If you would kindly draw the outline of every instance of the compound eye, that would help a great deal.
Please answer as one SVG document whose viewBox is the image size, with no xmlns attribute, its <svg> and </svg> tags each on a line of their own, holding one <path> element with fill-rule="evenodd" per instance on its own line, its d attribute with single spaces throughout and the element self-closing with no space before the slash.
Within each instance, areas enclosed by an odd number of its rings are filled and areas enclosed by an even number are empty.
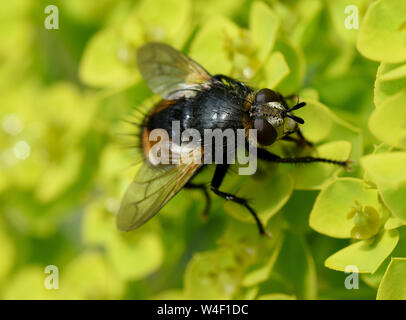
<svg viewBox="0 0 406 320">
<path fill-rule="evenodd" d="M 255 119 L 254 122 L 254 127 L 257 131 L 257 139 L 259 143 L 266 146 L 270 145 L 274 143 L 277 137 L 277 133 L 275 129 L 267 120 L 263 119 Z"/>
<path fill-rule="evenodd" d="M 266 88 L 262 88 L 264 89 L 259 90 L 256 95 L 255 98 L 256 103 L 259 104 L 268 103 L 266 102 L 280 101 L 279 95 L 274 91 L 270 89 Z"/>
</svg>

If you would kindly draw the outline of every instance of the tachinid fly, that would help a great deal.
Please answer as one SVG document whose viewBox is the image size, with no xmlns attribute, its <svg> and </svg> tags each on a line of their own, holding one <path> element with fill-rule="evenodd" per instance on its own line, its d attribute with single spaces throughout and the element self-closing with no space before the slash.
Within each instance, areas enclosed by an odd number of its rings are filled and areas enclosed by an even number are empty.
<svg viewBox="0 0 406 320">
<path fill-rule="evenodd" d="M 173 132 L 173 123 L 177 121 L 181 133 L 190 129 L 204 137 L 205 130 L 243 131 L 244 148 L 255 146 L 258 159 L 278 163 L 300 163 L 323 162 L 346 167 L 349 161 L 337 161 L 329 159 L 310 157 L 283 158 L 263 148 L 281 139 L 312 145 L 302 135 L 298 125 L 305 122 L 291 112 L 305 106 L 304 101 L 289 108 L 286 102 L 287 98 L 272 90 L 265 88 L 257 91 L 241 82 L 224 75 L 211 75 L 200 65 L 180 52 L 167 45 L 160 43 L 148 43 L 137 50 L 137 63 L 141 74 L 150 89 L 163 98 L 142 121 L 141 145 L 144 156 L 144 161 L 124 197 L 117 218 L 117 225 L 120 230 L 127 231 L 138 228 L 150 219 L 183 187 L 203 190 L 208 205 L 210 198 L 206 185 L 190 182 L 196 173 L 205 165 L 205 161 L 179 161 L 185 151 L 189 153 L 196 151 L 199 159 L 208 153 L 213 154 L 213 148 L 201 140 L 187 148 L 181 147 Z M 254 210 L 245 199 L 220 190 L 221 185 L 230 164 L 214 160 L 216 167 L 210 186 L 213 193 L 227 200 L 235 202 L 245 207 L 254 218 L 261 234 L 266 234 L 266 230 Z M 167 145 L 168 151 L 166 163 L 157 162 L 150 154 L 158 140 L 151 139 L 151 134 L 156 129 L 160 129 L 167 133 L 169 139 Z M 248 132 L 256 129 L 255 142 L 251 138 Z"/>
</svg>

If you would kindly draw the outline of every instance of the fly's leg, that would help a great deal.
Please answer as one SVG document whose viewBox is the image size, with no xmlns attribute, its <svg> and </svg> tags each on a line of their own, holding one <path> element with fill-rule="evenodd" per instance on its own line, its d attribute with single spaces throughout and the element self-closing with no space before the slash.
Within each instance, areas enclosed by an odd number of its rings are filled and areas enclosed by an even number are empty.
<svg viewBox="0 0 406 320">
<path fill-rule="evenodd" d="M 291 135 L 287 135 L 283 137 L 282 140 L 287 141 L 293 142 L 297 144 L 301 143 L 300 142 L 300 139 L 289 136 Z"/>
<path fill-rule="evenodd" d="M 282 139 L 283 140 L 288 141 L 295 142 L 298 147 L 302 147 L 302 148 L 306 146 L 313 148 L 314 146 L 314 144 L 306 139 L 303 135 L 300 129 L 298 129 L 294 132 L 292 132 L 292 134 L 295 133 L 298 135 L 298 138 L 293 137 L 289 135 L 284 136 Z"/>
<path fill-rule="evenodd" d="M 340 166 L 348 170 L 350 169 L 349 166 L 351 162 L 350 160 L 345 161 L 341 161 L 323 158 L 313 157 L 309 156 L 305 157 L 289 158 L 283 158 L 268 151 L 264 149 L 258 148 L 257 153 L 258 158 L 266 161 L 280 163 L 290 163 L 294 164 L 303 163 L 311 163 L 320 162 L 327 163 Z"/>
<path fill-rule="evenodd" d="M 227 200 L 232 201 L 241 205 L 245 207 L 251 214 L 255 220 L 258 228 L 261 235 L 269 235 L 265 229 L 263 225 L 253 208 L 249 206 L 246 199 L 238 197 L 229 193 L 223 192 L 219 190 L 220 186 L 224 179 L 228 169 L 230 165 L 226 164 L 217 164 L 214 175 L 211 182 L 211 190 L 217 195 Z"/>
<path fill-rule="evenodd" d="M 303 135 L 303 134 L 299 128 L 296 132 L 298 134 L 300 141 L 301 141 L 307 145 L 311 147 L 314 147 L 314 144 L 306 139 Z"/>
<path fill-rule="evenodd" d="M 188 182 L 183 188 L 190 189 L 200 190 L 203 194 L 205 198 L 205 205 L 203 210 L 201 214 L 201 218 L 204 220 L 207 220 L 211 205 L 211 199 L 209 193 L 205 184 L 198 184 Z"/>
</svg>

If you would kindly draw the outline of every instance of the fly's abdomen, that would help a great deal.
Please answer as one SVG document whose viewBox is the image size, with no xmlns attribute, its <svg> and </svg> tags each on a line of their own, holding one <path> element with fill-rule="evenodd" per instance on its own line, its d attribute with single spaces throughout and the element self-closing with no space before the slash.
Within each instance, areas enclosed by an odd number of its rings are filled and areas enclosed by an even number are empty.
<svg viewBox="0 0 406 320">
<path fill-rule="evenodd" d="M 224 153 L 235 150 L 238 142 L 237 136 L 240 129 L 240 134 L 244 139 L 245 135 L 244 120 L 247 116 L 245 109 L 246 98 L 243 94 L 229 88 L 221 84 L 214 84 L 209 89 L 200 91 L 193 97 L 179 99 L 170 101 L 164 100 L 158 103 L 147 118 L 143 132 L 143 144 L 144 154 L 148 152 L 155 143 L 149 140 L 149 134 L 155 129 L 161 129 L 165 130 L 172 144 L 176 144 L 181 143 L 182 137 L 184 142 L 192 140 L 196 143 L 196 148 L 205 149 L 204 152 L 221 153 L 224 147 Z"/>
</svg>

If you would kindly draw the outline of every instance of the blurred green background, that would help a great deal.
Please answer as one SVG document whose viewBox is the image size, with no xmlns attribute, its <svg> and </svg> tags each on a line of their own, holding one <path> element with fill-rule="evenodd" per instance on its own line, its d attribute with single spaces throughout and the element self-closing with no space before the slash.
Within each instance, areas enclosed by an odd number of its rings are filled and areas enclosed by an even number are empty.
<svg viewBox="0 0 406 320">
<path fill-rule="evenodd" d="M 0 298 L 5 299 L 373 299 L 406 299 L 406 4 L 404 0 L 268 1 L 236 0 L 71 0 L 67 1 L 18 0 L 3 2 L 0 17 Z M 135 57 L 137 47 L 148 41 L 163 41 L 185 52 L 214 74 L 223 73 L 240 79 L 255 87 L 271 87 L 286 95 L 296 93 L 309 105 L 296 113 L 306 120 L 302 132 L 317 146 L 315 150 L 297 150 L 286 144 L 279 144 L 272 149 L 279 154 L 313 154 L 343 160 L 350 158 L 357 161 L 351 174 L 323 164 L 291 167 L 261 164 L 255 177 L 243 178 L 231 173 L 223 188 L 247 196 L 272 234 L 270 239 L 260 238 L 248 212 L 214 197 L 208 221 L 201 221 L 199 214 L 203 207 L 203 197 L 196 191 L 182 191 L 150 222 L 134 232 L 122 233 L 115 228 L 115 217 L 122 195 L 136 172 L 139 153 L 130 134 L 135 130 L 127 121 L 140 117 L 136 110 L 148 110 L 154 98 L 137 71 Z M 59 269 L 59 290 L 47 290 L 44 284 L 49 274 L 44 271 L 51 264 Z M 347 267 L 353 265 L 360 272 L 358 288 L 346 289 Z M 58 14 L 58 29 L 47 29 L 44 23 L 51 14 Z M 209 183 L 210 170 L 199 179 Z M 49 4 L 55 5 L 58 10 L 45 11 Z"/>
</svg>

